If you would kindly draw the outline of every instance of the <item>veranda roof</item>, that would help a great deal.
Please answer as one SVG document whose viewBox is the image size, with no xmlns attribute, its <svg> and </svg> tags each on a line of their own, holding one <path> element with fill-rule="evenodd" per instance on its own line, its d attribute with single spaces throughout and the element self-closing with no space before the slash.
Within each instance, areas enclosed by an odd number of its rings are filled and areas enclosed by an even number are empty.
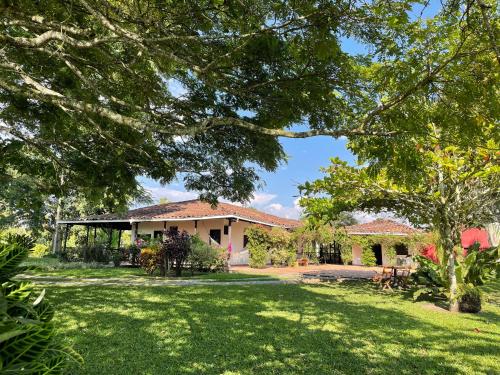
<svg viewBox="0 0 500 375">
<path fill-rule="evenodd" d="M 135 222 L 158 221 L 182 221 L 191 220 L 224 219 L 231 219 L 242 220 L 270 226 L 277 226 L 285 228 L 293 228 L 301 225 L 300 221 L 296 220 L 283 218 L 256 210 L 252 208 L 243 207 L 232 204 L 220 202 L 215 208 L 208 203 L 197 200 L 188 200 L 188 201 L 165 203 L 131 210 L 122 214 L 113 214 L 95 215 L 84 218 L 61 220 L 57 223 L 64 224 L 81 224 L 105 226 L 117 223 L 123 223 L 128 225 Z"/>
</svg>

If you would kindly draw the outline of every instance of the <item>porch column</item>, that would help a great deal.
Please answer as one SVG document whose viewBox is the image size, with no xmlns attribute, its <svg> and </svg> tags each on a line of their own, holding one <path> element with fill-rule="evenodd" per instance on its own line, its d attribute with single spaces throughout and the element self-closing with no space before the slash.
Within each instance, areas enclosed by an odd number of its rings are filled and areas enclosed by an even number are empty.
<svg viewBox="0 0 500 375">
<path fill-rule="evenodd" d="M 110 227 L 108 229 L 108 247 L 111 248 L 112 243 L 112 239 L 113 229 L 114 228 Z"/>
<path fill-rule="evenodd" d="M 131 243 L 134 244 L 135 244 L 137 238 L 138 224 L 139 223 L 132 223 L 131 238 Z"/>
<path fill-rule="evenodd" d="M 86 230 L 86 247 L 90 246 L 89 245 L 89 238 L 90 226 L 87 225 Z"/>
<path fill-rule="evenodd" d="M 70 224 L 66 224 L 66 225 L 64 236 L 64 240 L 63 251 L 65 254 L 67 246 L 67 241 L 69 232 Z"/>
<path fill-rule="evenodd" d="M 198 220 L 194 220 L 194 234 L 197 234 L 198 232 Z"/>
<path fill-rule="evenodd" d="M 229 219 L 228 222 L 228 261 L 227 263 L 228 271 L 230 271 L 231 258 L 233 249 L 232 246 L 232 219 Z"/>
<path fill-rule="evenodd" d="M 97 230 L 97 226 L 94 226 L 94 230 L 93 241 L 93 246 L 97 245 L 96 244 Z"/>
</svg>

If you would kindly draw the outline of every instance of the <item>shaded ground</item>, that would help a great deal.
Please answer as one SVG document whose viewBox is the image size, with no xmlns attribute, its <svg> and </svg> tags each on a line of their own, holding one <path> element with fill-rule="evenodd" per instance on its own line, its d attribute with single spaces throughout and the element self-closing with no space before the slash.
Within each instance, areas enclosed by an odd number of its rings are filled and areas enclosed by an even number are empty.
<svg viewBox="0 0 500 375">
<path fill-rule="evenodd" d="M 85 367 L 70 369 L 71 374 L 348 374 L 495 374 L 500 372 L 500 308 L 488 303 L 479 315 L 455 314 L 427 309 L 424 304 L 414 303 L 397 293 L 382 293 L 367 282 L 345 282 L 330 284 L 308 285 L 244 285 L 180 287 L 49 287 L 48 298 L 57 306 L 55 319 L 60 330 L 85 358 Z"/>
</svg>

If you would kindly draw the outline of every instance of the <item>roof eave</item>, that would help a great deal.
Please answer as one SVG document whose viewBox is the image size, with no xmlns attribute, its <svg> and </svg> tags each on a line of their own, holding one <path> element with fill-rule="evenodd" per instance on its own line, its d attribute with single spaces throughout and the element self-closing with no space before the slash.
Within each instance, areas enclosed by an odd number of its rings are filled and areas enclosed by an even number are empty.
<svg viewBox="0 0 500 375">
<path fill-rule="evenodd" d="M 273 227 L 293 228 L 292 225 L 277 224 L 259 220 L 256 220 L 249 218 L 237 215 L 216 215 L 212 216 L 197 217 L 181 218 L 142 218 L 120 219 L 100 219 L 94 220 L 90 219 L 82 220 L 58 220 L 56 224 L 85 224 L 115 222 L 126 222 L 132 224 L 132 223 L 149 222 L 187 221 L 202 220 L 225 219 L 232 219 L 241 220 Z"/>
</svg>

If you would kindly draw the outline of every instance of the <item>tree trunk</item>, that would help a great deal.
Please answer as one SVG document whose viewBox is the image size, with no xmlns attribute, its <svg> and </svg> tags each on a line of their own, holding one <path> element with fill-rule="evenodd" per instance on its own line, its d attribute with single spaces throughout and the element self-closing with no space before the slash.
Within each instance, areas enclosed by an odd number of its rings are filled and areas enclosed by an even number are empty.
<svg viewBox="0 0 500 375">
<path fill-rule="evenodd" d="M 180 262 L 176 261 L 175 268 L 175 275 L 176 277 L 180 277 L 182 273 L 182 262 Z"/>
<path fill-rule="evenodd" d="M 449 298 L 449 312 L 458 312 L 459 310 L 458 292 L 457 277 L 456 279 L 455 265 L 456 255 L 454 251 L 454 243 L 455 243 L 452 229 L 448 221 L 446 221 L 445 224 L 440 232 L 441 240 L 442 245 L 446 255 L 448 264 L 447 265 L 450 297 Z"/>
<path fill-rule="evenodd" d="M 450 255 L 448 259 L 448 273 L 450 286 L 450 290 L 449 311 L 452 312 L 459 312 L 458 290 L 457 285 L 457 280 L 455 270 L 455 254 L 452 247 Z"/>
<path fill-rule="evenodd" d="M 53 254 L 57 254 L 58 252 L 60 240 L 60 229 L 58 224 L 56 223 L 61 219 L 62 209 L 62 198 L 58 197 L 60 198 L 57 198 L 57 205 L 55 219 L 55 228 L 53 236 L 52 246 L 52 250 Z"/>
</svg>

